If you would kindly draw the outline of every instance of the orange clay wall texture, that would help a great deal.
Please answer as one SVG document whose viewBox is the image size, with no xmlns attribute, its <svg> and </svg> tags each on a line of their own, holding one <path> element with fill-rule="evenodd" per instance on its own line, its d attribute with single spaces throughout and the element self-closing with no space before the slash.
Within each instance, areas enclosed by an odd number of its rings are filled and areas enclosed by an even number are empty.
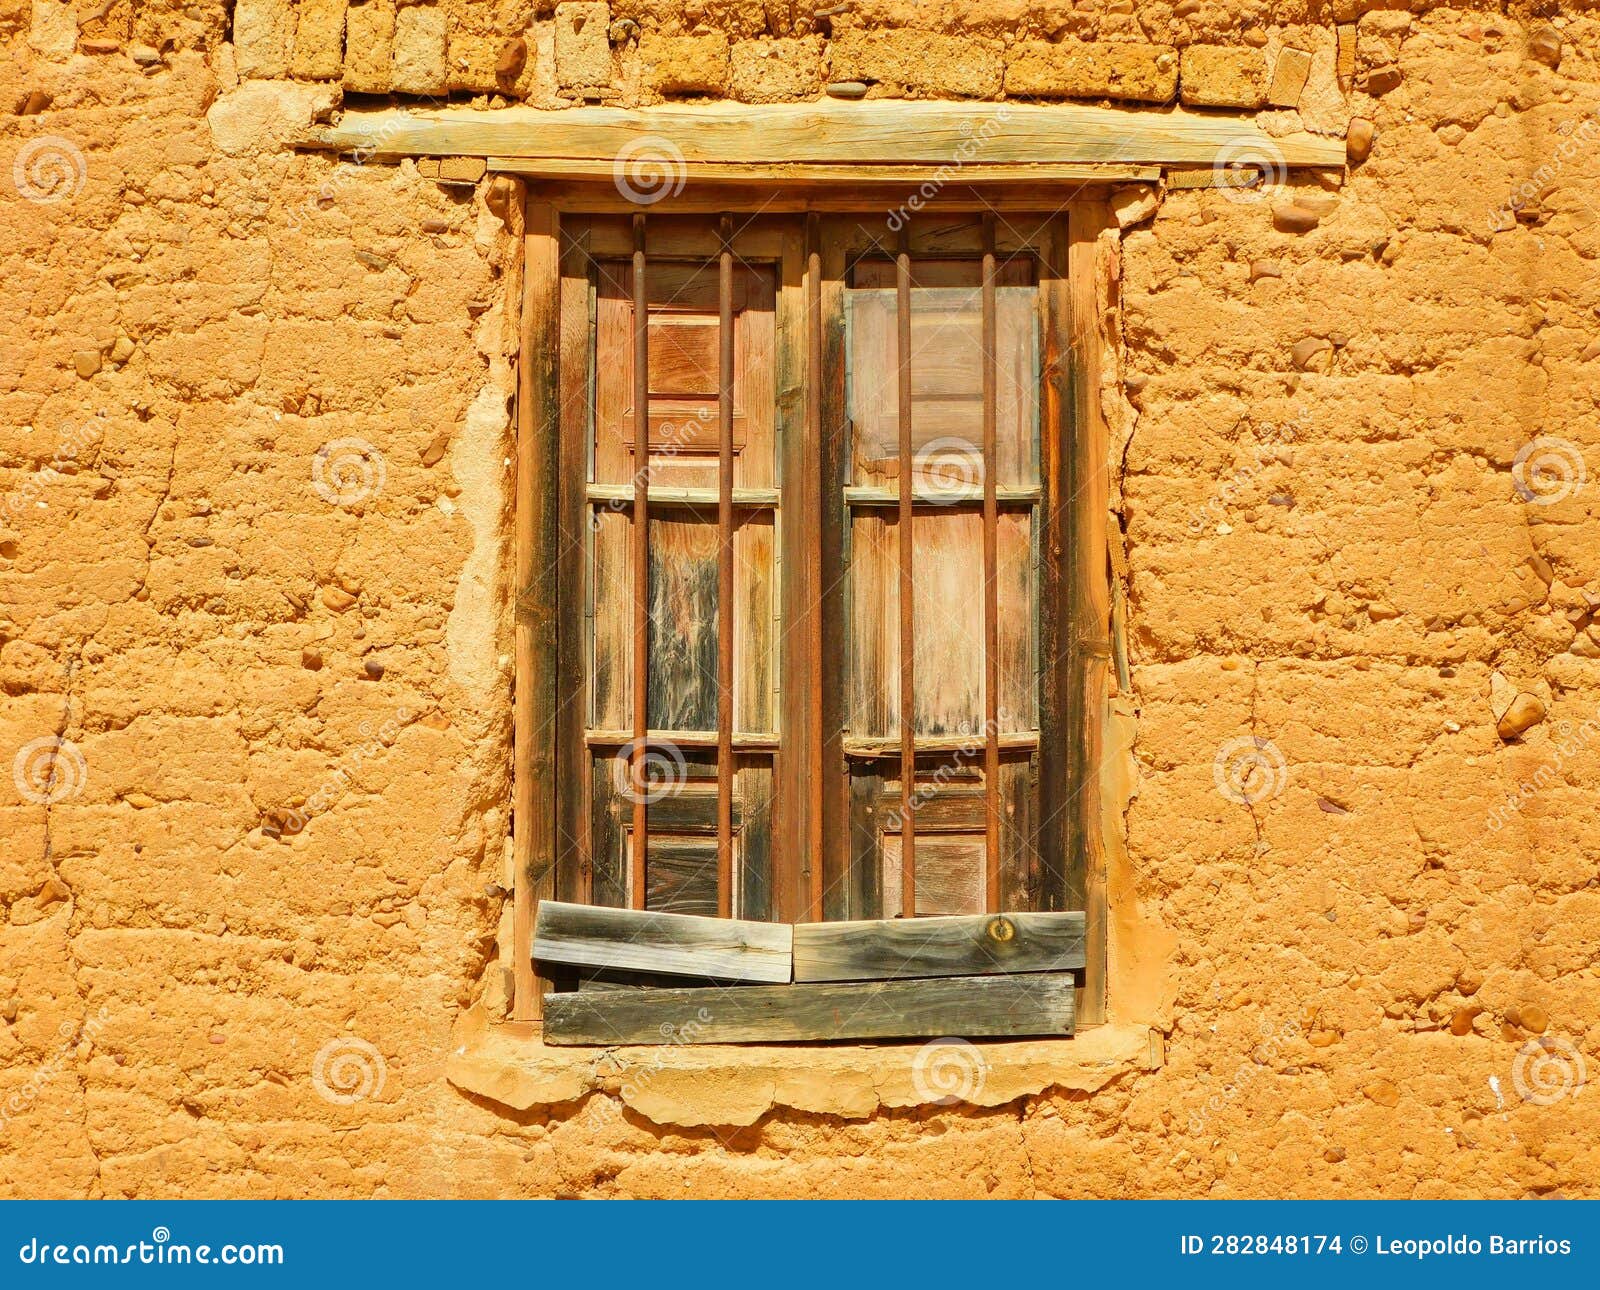
<svg viewBox="0 0 1600 1290">
<path fill-rule="evenodd" d="M 1600 933 L 1600 25 L 1591 6 L 972 0 L 843 4 L 344 0 L 0 0 L 0 1059 L 0 1193 L 11 1195 L 1594 1195 L 1600 1187 L 1600 1033 L 1595 959 Z M 1369 158 L 1340 176 L 1297 173 L 1258 193 L 1176 188 L 1108 247 L 1121 266 L 1104 394 L 1116 450 L 1135 734 L 1120 923 L 1147 926 L 1164 1065 L 1130 1065 L 1091 1093 L 1055 1086 L 992 1108 L 965 1102 L 825 1114 L 777 1108 L 744 1125 L 674 1126 L 619 1108 L 612 1089 L 517 1112 L 446 1077 L 464 1015 L 504 1015 L 506 955 L 513 242 L 487 191 L 422 177 L 414 163 L 354 165 L 286 143 L 357 95 L 472 105 L 816 100 L 830 89 L 875 98 L 1069 99 L 1232 108 L 1275 132 L 1376 133 Z"/>
</svg>

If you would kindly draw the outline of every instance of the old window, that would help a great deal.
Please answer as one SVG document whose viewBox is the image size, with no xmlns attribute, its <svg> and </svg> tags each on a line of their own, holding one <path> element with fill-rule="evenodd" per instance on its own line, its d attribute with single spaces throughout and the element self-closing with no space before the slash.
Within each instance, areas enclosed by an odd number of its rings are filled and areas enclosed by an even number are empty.
<svg viewBox="0 0 1600 1290">
<path fill-rule="evenodd" d="M 543 243 L 557 287 L 533 336 L 548 398 L 541 414 L 557 427 L 547 465 L 553 566 L 542 584 L 552 764 L 532 764 L 554 807 L 546 896 L 579 904 L 783 923 L 1086 910 L 1085 823 L 1080 805 L 1091 725 L 1074 620 L 1077 545 L 1072 410 L 1084 378 L 1071 357 L 1070 215 L 951 214 L 902 221 L 878 215 L 584 213 L 545 214 Z"/>
<path fill-rule="evenodd" d="M 1064 219 L 1025 222 L 1031 237 L 978 216 L 896 234 L 882 220 L 758 216 L 563 218 L 562 333 L 583 343 L 561 351 L 560 477 L 581 484 L 567 491 L 561 526 L 558 895 L 597 904 L 784 921 L 1071 907 L 1063 799 L 1048 783 L 1070 752 L 1055 660 L 1067 627 L 1062 569 L 1062 342 L 1052 287 Z"/>
</svg>

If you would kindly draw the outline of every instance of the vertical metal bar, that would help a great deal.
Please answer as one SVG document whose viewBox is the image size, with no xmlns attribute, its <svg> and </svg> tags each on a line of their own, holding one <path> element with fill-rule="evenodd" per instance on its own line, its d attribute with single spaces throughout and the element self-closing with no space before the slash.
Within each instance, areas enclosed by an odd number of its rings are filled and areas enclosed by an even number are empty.
<svg viewBox="0 0 1600 1290">
<path fill-rule="evenodd" d="M 823 381 L 823 330 L 821 288 L 822 269 L 820 223 L 815 213 L 807 219 L 806 305 L 808 321 L 807 362 L 806 488 L 801 512 L 810 558 L 804 574 L 808 591 L 806 598 L 807 629 L 805 646 L 808 676 L 808 729 L 810 741 L 809 809 L 806 827 L 810 843 L 809 917 L 813 921 L 824 920 L 823 795 L 824 774 L 822 698 L 823 678 L 822 607 L 821 602 L 823 558 L 821 537 L 823 509 L 837 500 L 824 497 L 821 465 Z"/>
<path fill-rule="evenodd" d="M 719 288 L 719 477 L 718 508 L 719 564 L 718 633 L 717 841 L 718 912 L 720 917 L 731 917 L 733 885 L 732 863 L 734 579 L 733 556 L 734 519 L 733 508 L 733 402 L 734 368 L 732 219 L 724 214 L 720 227 Z"/>
<path fill-rule="evenodd" d="M 636 909 L 646 908 L 646 863 L 648 832 L 645 774 L 648 730 L 649 560 L 649 525 L 648 304 L 646 285 L 645 217 L 642 213 L 633 216 L 634 248 L 632 266 L 634 346 L 633 353 L 634 475 L 633 536 L 633 738 L 630 758 L 629 781 L 633 799 L 631 906 Z"/>
<path fill-rule="evenodd" d="M 911 317 L 910 305 L 911 267 L 908 226 L 902 225 L 896 262 L 898 390 L 898 464 L 899 664 L 901 752 L 901 849 L 902 917 L 915 917 L 915 827 L 913 818 L 915 773 L 914 632 L 912 429 Z"/>
<path fill-rule="evenodd" d="M 998 913 L 1000 903 L 998 685 L 998 656 L 997 359 L 997 328 L 995 222 L 992 213 L 983 218 L 983 246 L 981 302 L 983 515 L 985 650 L 985 877 L 986 909 Z"/>
</svg>

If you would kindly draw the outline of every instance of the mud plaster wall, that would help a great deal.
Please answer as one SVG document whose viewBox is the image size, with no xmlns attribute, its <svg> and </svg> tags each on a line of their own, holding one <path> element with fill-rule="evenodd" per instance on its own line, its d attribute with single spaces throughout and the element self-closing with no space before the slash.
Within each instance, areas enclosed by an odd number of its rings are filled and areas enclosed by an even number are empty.
<svg viewBox="0 0 1600 1290">
<path fill-rule="evenodd" d="M 792 4 L 149 4 L 0 0 L 0 755 L 0 896 L 0 1192 L 39 1195 L 1593 1194 L 1600 1171 L 1600 1097 L 1576 1083 L 1600 1058 L 1595 982 L 1600 844 L 1600 502 L 1597 25 L 1589 9 L 1265 4 L 861 4 L 823 20 Z M 1106 405 L 1116 441 L 1132 689 L 1116 702 L 1137 725 L 1115 916 L 1160 969 L 1138 1005 L 1166 1031 L 1165 1066 L 1002 1104 L 766 1113 L 745 1127 L 659 1125 L 598 1092 L 522 1113 L 455 1087 L 444 1072 L 463 1019 L 501 1010 L 508 746 L 509 239 L 485 192 L 288 150 L 284 140 L 349 94 L 631 104 L 687 95 L 810 100 L 838 81 L 875 96 L 1263 100 L 1288 47 L 1312 55 L 1298 108 L 1263 111 L 1269 130 L 1376 122 L 1378 145 L 1341 188 L 1300 176 L 1253 199 L 1181 189 L 1122 238 Z M 1266 790 L 1226 796 L 1243 738 L 1265 766 Z"/>
</svg>

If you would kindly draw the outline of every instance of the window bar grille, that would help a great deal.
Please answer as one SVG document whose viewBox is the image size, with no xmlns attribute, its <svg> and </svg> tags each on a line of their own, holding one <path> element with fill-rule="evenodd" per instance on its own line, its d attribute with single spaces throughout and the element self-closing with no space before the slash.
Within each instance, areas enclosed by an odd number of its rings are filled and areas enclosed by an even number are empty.
<svg viewBox="0 0 1600 1290">
<path fill-rule="evenodd" d="M 984 657 L 985 785 L 985 908 L 991 913 L 1000 909 L 998 661 L 998 627 L 997 368 L 997 329 L 995 223 L 992 213 L 983 218 L 983 242 L 981 312 L 983 517 L 985 645 Z"/>
<path fill-rule="evenodd" d="M 901 226 L 896 264 L 898 391 L 898 506 L 899 664 L 901 756 L 901 915 L 907 918 L 915 917 L 915 826 L 913 818 L 915 773 L 914 634 L 913 528 L 911 316 L 911 267 L 909 227 Z"/>
<path fill-rule="evenodd" d="M 733 667 L 734 662 L 733 463 L 733 400 L 734 368 L 732 219 L 725 215 L 720 222 L 719 288 L 719 480 L 718 509 L 719 559 L 718 639 L 717 840 L 717 896 L 719 917 L 732 917 Z"/>
<path fill-rule="evenodd" d="M 807 264 L 805 272 L 806 307 L 808 315 L 807 442 L 814 446 L 808 462 L 807 498 L 810 509 L 809 518 L 810 567 L 806 572 L 813 593 L 807 606 L 809 685 L 809 728 L 812 759 L 809 778 L 810 918 L 814 921 L 824 920 L 823 801 L 824 769 L 822 699 L 823 682 L 822 591 L 822 516 L 824 504 L 819 454 L 822 443 L 823 335 L 821 232 L 819 219 L 814 213 L 807 219 Z"/>
<path fill-rule="evenodd" d="M 646 858 L 648 846 L 647 795 L 648 706 L 647 701 L 649 629 L 649 491 L 650 457 L 648 401 L 648 303 L 646 286 L 645 215 L 633 215 L 634 250 L 632 264 L 633 308 L 633 390 L 635 493 L 633 512 L 633 738 L 630 750 L 629 782 L 633 799 L 631 903 L 636 910 L 646 908 Z"/>
</svg>

